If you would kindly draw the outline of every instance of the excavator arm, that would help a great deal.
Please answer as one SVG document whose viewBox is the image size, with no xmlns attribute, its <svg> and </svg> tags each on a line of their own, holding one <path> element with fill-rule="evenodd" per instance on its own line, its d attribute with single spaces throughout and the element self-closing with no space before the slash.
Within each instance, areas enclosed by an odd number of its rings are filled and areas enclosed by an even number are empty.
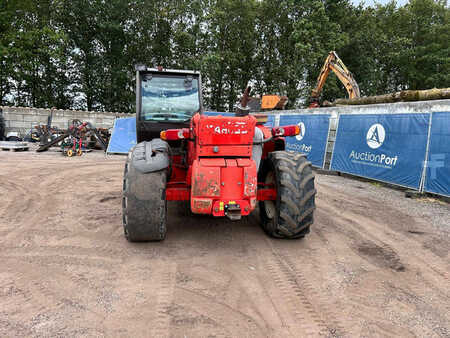
<svg viewBox="0 0 450 338">
<path fill-rule="evenodd" d="M 360 97 L 359 87 L 351 72 L 347 68 L 342 61 L 334 51 L 331 51 L 328 56 L 322 68 L 317 80 L 316 87 L 312 91 L 310 99 L 310 108 L 314 108 L 319 107 L 319 97 L 330 71 L 333 71 L 345 87 L 348 93 L 349 99 Z"/>
</svg>

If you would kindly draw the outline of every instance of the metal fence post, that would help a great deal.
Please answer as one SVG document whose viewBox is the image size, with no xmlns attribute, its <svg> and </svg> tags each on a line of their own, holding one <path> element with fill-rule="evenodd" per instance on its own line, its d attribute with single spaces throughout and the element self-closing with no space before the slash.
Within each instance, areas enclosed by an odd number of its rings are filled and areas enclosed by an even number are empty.
<svg viewBox="0 0 450 338">
<path fill-rule="evenodd" d="M 425 158 L 423 162 L 423 168 L 420 185 L 419 188 L 419 192 L 422 193 L 424 192 L 424 187 L 426 178 L 426 174 L 428 165 L 428 159 L 430 142 L 431 136 L 431 132 L 432 120 L 433 112 L 430 112 L 429 123 L 428 129 L 427 142 L 425 154 Z"/>
</svg>

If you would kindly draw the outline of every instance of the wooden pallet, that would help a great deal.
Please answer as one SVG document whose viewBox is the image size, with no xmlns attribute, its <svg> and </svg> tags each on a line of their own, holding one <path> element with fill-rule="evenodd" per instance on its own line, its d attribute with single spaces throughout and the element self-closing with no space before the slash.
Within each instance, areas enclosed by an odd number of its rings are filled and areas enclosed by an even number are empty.
<svg viewBox="0 0 450 338">
<path fill-rule="evenodd" d="M 10 141 L 0 141 L 0 149 L 4 150 L 2 151 L 7 151 L 11 150 L 16 151 L 27 151 L 29 148 L 28 143 L 24 142 Z"/>
</svg>

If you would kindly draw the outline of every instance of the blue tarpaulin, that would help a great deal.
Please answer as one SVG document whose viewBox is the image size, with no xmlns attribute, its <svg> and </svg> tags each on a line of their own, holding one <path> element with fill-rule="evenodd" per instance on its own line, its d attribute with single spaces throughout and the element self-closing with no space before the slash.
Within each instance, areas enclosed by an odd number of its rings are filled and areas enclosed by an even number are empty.
<svg viewBox="0 0 450 338">
<path fill-rule="evenodd" d="M 130 118 L 119 118 L 114 121 L 114 125 L 111 137 L 108 146 L 107 153 L 118 153 L 127 154 L 131 148 L 135 145 L 137 141 L 136 134 L 136 117 Z"/>
<path fill-rule="evenodd" d="M 330 120 L 331 114 L 300 114 L 298 115 L 284 115 L 280 116 L 280 126 L 287 125 L 300 125 L 300 134 L 294 137 L 286 137 L 286 149 L 306 154 L 309 161 L 315 166 L 323 168 L 324 164 Z"/>
<path fill-rule="evenodd" d="M 420 188 L 427 143 L 430 113 L 418 114 L 340 114 L 339 122 L 331 165 L 331 169 L 337 171 L 378 180 L 416 189 Z"/>
<path fill-rule="evenodd" d="M 235 114 L 234 113 L 226 112 L 203 112 L 204 115 L 209 116 L 220 116 L 218 115 L 227 116 L 235 116 Z"/>
<path fill-rule="evenodd" d="M 433 112 L 432 117 L 427 165 L 425 180 L 424 191 L 434 193 L 450 197 L 450 112 Z"/>
</svg>

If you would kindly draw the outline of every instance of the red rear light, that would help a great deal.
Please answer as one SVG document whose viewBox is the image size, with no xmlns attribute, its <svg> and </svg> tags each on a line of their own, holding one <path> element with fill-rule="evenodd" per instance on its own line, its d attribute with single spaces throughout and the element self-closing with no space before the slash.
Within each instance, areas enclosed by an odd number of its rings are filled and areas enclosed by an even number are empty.
<svg viewBox="0 0 450 338">
<path fill-rule="evenodd" d="M 299 134 L 300 132 L 300 127 L 297 125 L 290 125 L 288 126 L 276 127 L 272 128 L 272 133 L 273 137 L 290 136 L 294 136 Z"/>
<path fill-rule="evenodd" d="M 185 139 L 189 138 L 190 134 L 189 130 L 188 128 L 185 128 L 181 129 L 170 129 L 163 131 L 161 131 L 160 136 L 161 139 L 170 141 L 171 140 L 176 140 Z"/>
</svg>

